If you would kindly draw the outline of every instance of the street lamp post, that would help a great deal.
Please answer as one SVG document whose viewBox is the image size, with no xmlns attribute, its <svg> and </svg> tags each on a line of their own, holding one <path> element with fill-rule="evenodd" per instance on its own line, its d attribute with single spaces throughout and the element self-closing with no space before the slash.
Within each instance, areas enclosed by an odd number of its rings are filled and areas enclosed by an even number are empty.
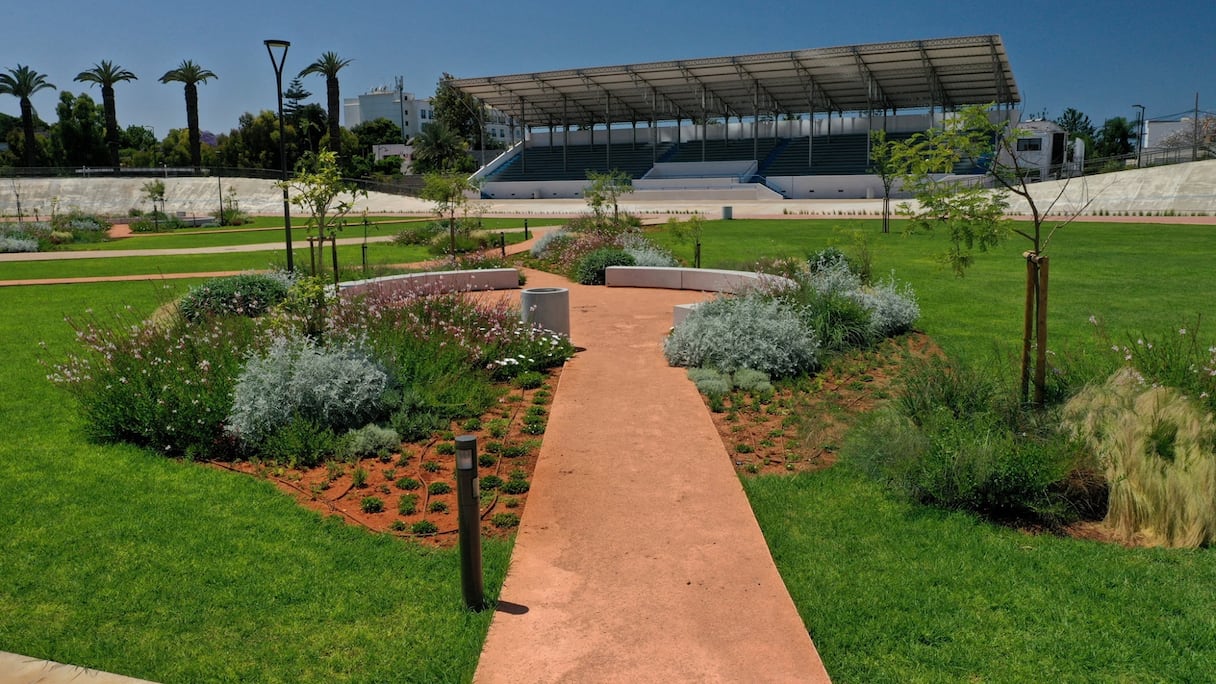
<svg viewBox="0 0 1216 684">
<path fill-rule="evenodd" d="M 286 261 L 288 273 L 294 271 L 289 195 L 287 187 L 288 173 L 287 160 L 285 150 L 285 133 L 283 103 L 282 72 L 290 42 L 283 40 L 266 39 L 264 43 L 266 47 L 275 72 L 278 110 L 279 144 L 280 152 L 286 251 Z M 276 60 L 276 50 L 282 50 Z"/>
<path fill-rule="evenodd" d="M 1145 106 L 1135 103 L 1132 107 L 1140 109 L 1139 124 L 1139 128 L 1137 144 L 1137 168 L 1142 168 L 1142 152 L 1145 140 L 1144 138 L 1145 130 Z"/>
</svg>

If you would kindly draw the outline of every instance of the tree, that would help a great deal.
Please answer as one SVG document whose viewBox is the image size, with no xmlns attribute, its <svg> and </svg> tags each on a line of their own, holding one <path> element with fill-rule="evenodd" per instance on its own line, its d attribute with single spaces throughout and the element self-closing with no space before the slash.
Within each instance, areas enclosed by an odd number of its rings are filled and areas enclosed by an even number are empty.
<svg viewBox="0 0 1216 684">
<path fill-rule="evenodd" d="M 901 204 L 901 212 L 908 214 L 914 229 L 931 230 L 937 225 L 948 228 L 952 247 L 945 257 L 960 277 L 972 262 L 972 249 L 978 246 L 982 252 L 1015 233 L 1032 243 L 1025 254 L 1027 281 L 1021 373 L 1023 401 L 1029 400 L 1031 342 L 1038 347 L 1034 367 L 1034 404 L 1041 407 L 1045 401 L 1047 336 L 1048 246 L 1054 234 L 1086 209 L 1083 205 L 1068 219 L 1046 230 L 1046 218 L 1067 187 L 1067 182 L 1046 208 L 1040 208 L 1029 188 L 1033 180 L 1017 154 L 1016 141 L 1026 133 L 1015 128 L 1009 119 L 990 120 L 986 106 L 972 106 L 965 108 L 942 129 L 912 136 L 900 149 L 906 173 L 905 187 L 911 188 L 920 205 L 919 210 Z M 948 170 L 961 161 L 982 165 L 995 189 L 990 190 L 979 183 L 949 180 Z M 1016 227 L 1004 214 L 1010 192 L 1028 202 L 1033 226 L 1028 230 Z"/>
<path fill-rule="evenodd" d="M 633 192 L 632 179 L 628 174 L 617 169 L 604 173 L 588 170 L 586 173 L 589 183 L 584 189 L 584 197 L 586 202 L 592 209 L 596 217 L 597 223 L 602 223 L 604 219 L 604 209 L 607 204 L 612 206 L 612 224 L 616 225 L 619 221 L 619 199 L 621 195 Z"/>
<path fill-rule="evenodd" d="M 296 77 L 291 80 L 288 87 L 283 94 L 285 102 L 284 106 L 285 116 L 292 120 L 297 119 L 299 112 L 304 105 L 303 102 L 313 95 L 303 87 L 300 77 Z"/>
<path fill-rule="evenodd" d="M 424 186 L 420 194 L 422 198 L 434 202 L 436 213 L 441 216 L 447 213 L 450 238 L 450 253 L 454 259 L 457 251 L 456 240 L 456 212 L 468 202 L 468 193 L 475 191 L 476 187 L 465 174 L 458 173 L 429 173 L 424 176 Z"/>
<path fill-rule="evenodd" d="M 1096 155 L 1100 158 L 1119 157 L 1131 155 L 1133 150 L 1132 140 L 1136 135 L 1131 124 L 1123 117 L 1116 117 L 1106 120 L 1098 133 L 1095 148 Z"/>
<path fill-rule="evenodd" d="M 882 232 L 885 234 L 890 232 L 890 197 L 892 186 L 901 174 L 901 169 L 904 163 L 899 154 L 906 148 L 895 143 L 897 141 L 887 141 L 886 130 L 875 130 L 870 133 L 871 142 L 870 149 L 870 173 L 879 177 L 883 187 Z"/>
<path fill-rule="evenodd" d="M 198 171 L 202 166 L 200 137 L 198 115 L 198 92 L 197 85 L 219 77 L 211 71 L 204 68 L 190 60 L 184 60 L 174 69 L 167 72 L 159 79 L 161 83 L 179 82 L 184 84 L 191 165 Z"/>
<path fill-rule="evenodd" d="M 484 134 L 485 113 L 481 104 L 471 95 L 455 88 L 450 84 L 455 77 L 445 72 L 438 83 L 434 96 L 431 101 L 434 111 L 435 120 L 443 125 L 466 143 L 471 148 L 478 148 L 486 138 Z"/>
<path fill-rule="evenodd" d="M 1216 116 L 1208 115 L 1180 128 L 1161 140 L 1160 146 L 1167 149 L 1184 149 L 1189 148 L 1194 151 L 1194 159 L 1198 158 L 1198 151 L 1203 150 L 1210 156 L 1216 149 Z"/>
<path fill-rule="evenodd" d="M 57 89 L 54 85 L 48 82 L 45 75 L 32 70 L 27 66 L 18 64 L 15 69 L 9 69 L 7 73 L 0 74 L 0 94 L 8 94 L 19 98 L 24 144 L 24 165 L 28 167 L 35 164 L 35 145 L 34 112 L 30 97 L 43 89 Z"/>
<path fill-rule="evenodd" d="M 336 156 L 341 156 L 341 142 L 339 118 L 341 104 L 338 74 L 341 69 L 350 64 L 352 60 L 339 58 L 336 53 L 329 51 L 322 54 L 319 59 L 306 67 L 297 76 L 302 77 L 312 74 L 324 75 L 326 81 L 329 143 L 329 149 Z"/>
<path fill-rule="evenodd" d="M 470 173 L 475 169 L 476 163 L 468 152 L 468 144 L 441 122 L 437 121 L 424 127 L 421 133 L 414 140 L 413 172 L 421 174 L 436 173 Z"/>
<path fill-rule="evenodd" d="M 310 213 L 307 225 L 310 236 L 315 228 L 318 239 L 315 256 L 310 243 L 310 256 L 315 276 L 322 256 L 325 240 L 331 240 L 334 284 L 339 282 L 339 271 L 336 244 L 337 233 L 343 228 L 343 218 L 353 209 L 355 200 L 365 192 L 350 185 L 343 180 L 338 165 L 336 155 L 330 151 L 323 151 L 315 155 L 309 154 L 302 157 L 293 179 L 278 184 L 295 192 L 290 201 Z"/>
<path fill-rule="evenodd" d="M 363 122 L 351 128 L 351 132 L 357 137 L 360 153 L 370 152 L 372 146 L 384 144 L 395 144 L 400 142 L 402 138 L 402 132 L 399 126 L 388 118 L 381 117 L 370 121 Z"/>
<path fill-rule="evenodd" d="M 102 60 L 91 68 L 78 74 L 73 80 L 80 82 L 86 82 L 101 86 L 105 121 L 106 139 L 111 167 L 117 172 L 120 167 L 119 151 L 120 145 L 116 111 L 114 87 L 115 83 L 137 80 L 137 76 L 132 72 L 108 60 Z"/>
<path fill-rule="evenodd" d="M 76 95 L 62 90 L 56 110 L 58 122 L 50 129 L 54 163 L 60 166 L 77 166 L 104 167 L 110 163 L 105 141 L 105 118 L 103 112 L 87 93 Z"/>
</svg>

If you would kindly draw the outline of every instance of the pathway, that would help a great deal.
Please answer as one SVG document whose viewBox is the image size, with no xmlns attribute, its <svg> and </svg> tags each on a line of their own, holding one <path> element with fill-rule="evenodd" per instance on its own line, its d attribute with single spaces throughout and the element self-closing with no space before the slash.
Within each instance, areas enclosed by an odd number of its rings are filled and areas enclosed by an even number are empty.
<svg viewBox="0 0 1216 684">
<path fill-rule="evenodd" d="M 705 297 L 695 292 L 623 288 L 581 287 L 550 274 L 528 271 L 528 286 L 569 286 L 572 341 L 585 348 L 563 370 L 507 577 L 476 674 L 476 682 L 828 682 L 824 667 L 776 569 L 725 448 L 698 393 L 681 369 L 666 366 L 660 343 L 670 326 L 673 305 Z"/>
</svg>

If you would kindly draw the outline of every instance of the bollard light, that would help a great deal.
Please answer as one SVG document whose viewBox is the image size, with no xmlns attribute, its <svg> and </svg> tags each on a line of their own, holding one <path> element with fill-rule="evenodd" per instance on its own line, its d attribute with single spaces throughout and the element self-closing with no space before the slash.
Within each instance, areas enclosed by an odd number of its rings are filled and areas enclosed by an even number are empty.
<svg viewBox="0 0 1216 684">
<path fill-rule="evenodd" d="M 476 437 L 470 434 L 455 437 L 456 449 L 456 467 L 459 537 L 462 591 L 466 606 L 472 610 L 479 611 L 485 607 L 480 531 L 479 488 L 477 472 Z"/>
</svg>

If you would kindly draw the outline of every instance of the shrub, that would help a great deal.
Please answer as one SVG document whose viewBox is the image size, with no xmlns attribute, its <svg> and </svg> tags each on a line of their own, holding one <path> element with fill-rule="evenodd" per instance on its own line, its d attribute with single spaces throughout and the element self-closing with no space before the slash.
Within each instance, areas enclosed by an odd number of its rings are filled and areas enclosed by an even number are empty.
<svg viewBox="0 0 1216 684">
<path fill-rule="evenodd" d="M 432 522 L 428 520 L 423 520 L 415 522 L 411 526 L 411 532 L 417 535 L 424 536 L 435 535 L 438 531 L 438 527 Z"/>
<path fill-rule="evenodd" d="M 700 393 L 710 397 L 720 397 L 729 393 L 732 388 L 730 376 L 724 374 L 714 369 L 704 368 L 690 368 L 687 373 L 688 377 L 695 385 Z"/>
<path fill-rule="evenodd" d="M 401 440 L 397 432 L 393 430 L 380 427 L 374 424 L 370 424 L 361 428 L 349 431 L 342 438 L 339 448 L 339 454 L 348 460 L 355 460 L 372 457 L 380 457 L 388 455 L 400 448 Z"/>
<path fill-rule="evenodd" d="M 545 380 L 545 375 L 536 371 L 527 371 L 516 376 L 513 380 L 512 384 L 521 389 L 533 389 L 541 387 Z"/>
<path fill-rule="evenodd" d="M 338 439 L 333 431 L 315 421 L 294 415 L 287 423 L 279 427 L 265 437 L 260 449 L 261 456 L 268 461 L 293 467 L 308 468 L 315 466 L 323 461 L 338 449 Z"/>
<path fill-rule="evenodd" d="M 635 260 L 633 265 L 645 267 L 674 267 L 679 264 L 671 253 L 651 243 L 640 235 L 628 234 L 621 241 L 621 248 Z"/>
<path fill-rule="evenodd" d="M 535 240 L 530 250 L 530 254 L 535 258 L 540 258 L 545 257 L 547 252 L 553 247 L 557 246 L 563 242 L 568 243 L 573 242 L 574 236 L 564 230 L 552 230 L 541 235 Z"/>
<path fill-rule="evenodd" d="M 193 288 L 179 301 L 179 308 L 183 316 L 192 322 L 204 317 L 232 314 L 254 317 L 259 316 L 287 298 L 290 283 L 286 278 L 262 274 L 242 274 L 211 279 L 199 286 Z"/>
<path fill-rule="evenodd" d="M 576 273 L 576 281 L 584 285 L 603 285 L 605 281 L 605 268 L 609 266 L 630 266 L 635 265 L 634 258 L 623 250 L 610 248 L 601 248 L 584 256 L 577 264 Z"/>
<path fill-rule="evenodd" d="M 907 286 L 900 287 L 891 277 L 888 280 L 857 292 L 853 297 L 869 314 L 870 320 L 869 331 L 871 339 L 881 339 L 910 331 L 921 313 L 914 292 Z"/>
<path fill-rule="evenodd" d="M 362 511 L 369 514 L 382 512 L 384 509 L 384 503 L 379 497 L 370 496 L 362 498 L 360 506 Z"/>
<path fill-rule="evenodd" d="M 795 308 L 782 300 L 770 298 L 754 293 L 735 297 L 720 297 L 700 305 L 673 331 L 664 344 L 665 355 L 671 365 L 691 367 L 710 366 L 729 373 L 744 367 L 759 370 L 775 377 L 786 376 L 814 368 L 817 364 L 819 344 L 814 332 L 804 322 Z"/>
<path fill-rule="evenodd" d="M 501 491 L 506 494 L 515 495 L 522 494 L 528 492 L 530 488 L 530 484 L 526 479 L 520 478 L 510 478 L 501 485 Z"/>
<path fill-rule="evenodd" d="M 26 253 L 39 251 L 39 244 L 37 240 L 32 238 L 16 235 L 0 236 L 0 253 Z"/>
<path fill-rule="evenodd" d="M 451 492 L 451 486 L 447 482 L 437 481 L 429 484 L 427 490 L 430 495 L 443 495 Z"/>
<path fill-rule="evenodd" d="M 448 504 L 444 501 L 437 500 L 430 503 L 428 507 L 428 511 L 434 513 L 443 513 L 448 511 Z"/>
<path fill-rule="evenodd" d="M 769 376 L 765 373 L 747 368 L 740 368 L 733 374 L 732 379 L 734 386 L 738 389 L 756 394 L 761 394 L 773 391 Z"/>
<path fill-rule="evenodd" d="M 72 323 L 82 348 L 52 369 L 51 380 L 66 387 L 79 400 L 88 433 L 94 439 L 107 442 L 124 441 L 168 454 L 220 458 L 232 455 L 221 426 L 232 405 L 232 391 L 247 351 L 254 347 L 259 327 L 250 319 L 234 317 L 219 319 L 207 326 L 194 326 L 180 319 L 150 322 L 139 321 L 122 312 L 105 324 L 96 319 L 83 324 Z"/>
<path fill-rule="evenodd" d="M 395 486 L 399 489 L 407 491 L 411 491 L 420 488 L 421 484 L 417 479 L 410 477 L 404 477 L 399 479 L 395 482 Z"/>
<path fill-rule="evenodd" d="M 1065 425 L 1093 454 L 1109 485 L 1109 502 L 1105 521 L 1126 540 L 1173 547 L 1192 548 L 1216 542 L 1216 421 L 1203 405 L 1170 387 L 1150 386 L 1126 368 L 1113 375 L 1106 383 L 1083 391 L 1065 406 Z"/>
<path fill-rule="evenodd" d="M 480 478 L 479 486 L 482 491 L 491 491 L 500 488 L 504 482 L 499 476 L 493 475 L 487 475 Z"/>
<path fill-rule="evenodd" d="M 519 515 L 514 513 L 498 513 L 491 516 L 491 524 L 500 529 L 508 529 L 518 527 L 520 520 Z"/>
<path fill-rule="evenodd" d="M 413 245 L 428 245 L 439 235 L 446 232 L 446 228 L 441 223 L 432 221 L 421 225 L 414 225 L 403 229 L 394 236 L 393 243 L 400 246 Z"/>
<path fill-rule="evenodd" d="M 375 420 L 382 411 L 383 396 L 389 385 L 386 371 L 362 353 L 350 348 L 321 348 L 307 338 L 276 336 L 267 351 L 250 357 L 234 388 L 232 408 L 226 426 L 228 432 L 255 449 L 272 430 L 298 415 L 337 430 L 343 430 Z"/>
<path fill-rule="evenodd" d="M 441 442 L 435 445 L 436 453 L 442 455 L 451 455 L 456 453 L 456 445 L 451 442 Z"/>
<path fill-rule="evenodd" d="M 415 494 L 403 494 L 398 501 L 398 513 L 401 515 L 413 515 L 417 510 L 418 496 Z"/>
</svg>

